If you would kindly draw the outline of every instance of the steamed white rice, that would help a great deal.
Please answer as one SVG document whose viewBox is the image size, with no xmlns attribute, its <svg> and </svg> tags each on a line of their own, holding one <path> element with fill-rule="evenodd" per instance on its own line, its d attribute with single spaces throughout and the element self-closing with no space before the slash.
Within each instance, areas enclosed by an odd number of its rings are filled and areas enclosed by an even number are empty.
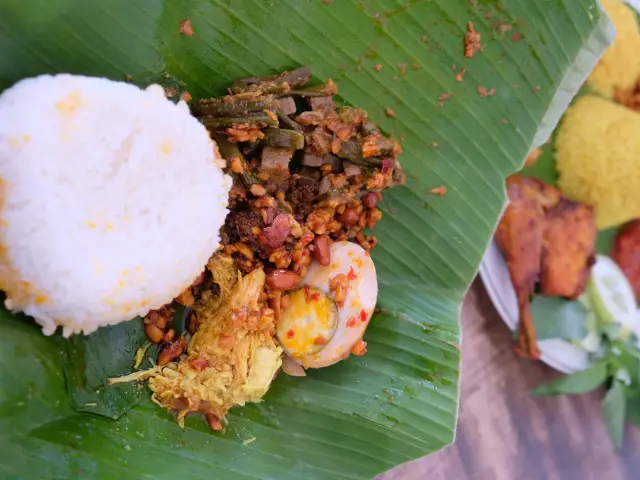
<svg viewBox="0 0 640 480">
<path fill-rule="evenodd" d="M 222 161 L 205 128 L 191 116 L 185 103 L 175 105 L 165 98 L 162 87 L 153 86 L 144 91 L 130 84 L 83 76 L 57 75 L 23 80 L 0 95 L 0 288 L 7 293 L 6 307 L 33 316 L 47 335 L 62 325 L 64 335 L 80 332 L 89 333 L 98 327 L 127 320 L 165 305 L 193 282 L 219 244 L 219 230 L 225 220 L 230 179 L 221 172 Z"/>
</svg>

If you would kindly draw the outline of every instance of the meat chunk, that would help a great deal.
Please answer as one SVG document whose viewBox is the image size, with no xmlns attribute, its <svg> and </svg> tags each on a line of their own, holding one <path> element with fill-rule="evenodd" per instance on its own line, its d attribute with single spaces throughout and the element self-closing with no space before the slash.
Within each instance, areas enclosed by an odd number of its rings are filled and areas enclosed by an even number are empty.
<svg viewBox="0 0 640 480">
<path fill-rule="evenodd" d="M 359 166 L 347 161 L 343 161 L 344 168 L 344 172 L 347 177 L 351 177 L 359 175 L 362 173 L 362 168 Z"/>
<path fill-rule="evenodd" d="M 637 300 L 640 302 L 640 219 L 636 219 L 623 226 L 618 232 L 613 245 L 612 257 L 620 267 L 631 284 Z"/>
<path fill-rule="evenodd" d="M 342 160 L 338 157 L 330 153 L 323 156 L 322 165 L 331 165 L 331 172 L 335 174 L 341 172 L 343 164 Z"/>
<path fill-rule="evenodd" d="M 275 249 L 281 247 L 284 243 L 291 230 L 291 223 L 289 217 L 284 214 L 278 214 L 271 224 L 263 230 L 259 237 L 260 241 L 266 245 L 271 249 Z"/>
<path fill-rule="evenodd" d="M 591 207 L 567 200 L 562 200 L 558 205 L 547 213 L 544 232 L 541 275 L 540 280 L 540 291 L 543 295 L 552 296 L 559 296 L 575 299 L 584 291 L 590 272 L 590 268 L 595 262 L 596 229 L 594 212 Z"/>
<path fill-rule="evenodd" d="M 320 167 L 323 163 L 323 158 L 322 156 L 318 156 L 313 153 L 305 152 L 304 156 L 302 160 L 302 165 L 312 167 Z"/>
<path fill-rule="evenodd" d="M 294 152 L 291 148 L 275 147 L 266 146 L 262 151 L 261 164 L 261 168 L 267 170 L 276 170 L 281 171 L 288 170 L 289 164 Z"/>
<path fill-rule="evenodd" d="M 333 100 L 331 96 L 325 97 L 309 97 L 308 100 L 309 105 L 312 110 L 327 113 L 332 111 L 334 107 Z"/>
<path fill-rule="evenodd" d="M 312 133 L 306 135 L 305 138 L 306 145 L 309 147 L 309 151 L 319 156 L 323 156 L 330 153 L 333 136 L 326 128 L 315 128 Z"/>
<path fill-rule="evenodd" d="M 281 111 L 286 115 L 291 115 L 296 113 L 296 107 L 294 99 L 291 97 L 284 97 L 277 100 L 276 102 Z"/>
</svg>

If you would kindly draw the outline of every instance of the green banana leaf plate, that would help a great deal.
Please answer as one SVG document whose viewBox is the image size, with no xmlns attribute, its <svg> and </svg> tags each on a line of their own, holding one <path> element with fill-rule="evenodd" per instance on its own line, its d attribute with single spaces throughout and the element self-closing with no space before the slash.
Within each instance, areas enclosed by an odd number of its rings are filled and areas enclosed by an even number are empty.
<svg viewBox="0 0 640 480">
<path fill-rule="evenodd" d="M 194 97 L 218 95 L 235 79 L 310 65 L 317 80 L 335 79 L 343 102 L 363 108 L 389 133 L 403 140 L 402 162 L 408 175 L 407 185 L 384 196 L 384 219 L 375 230 L 380 242 L 374 253 L 380 284 L 379 310 L 367 332 L 368 354 L 298 379 L 279 374 L 263 403 L 234 409 L 224 433 L 212 433 L 201 419 L 189 419 L 183 431 L 169 414 L 150 402 L 147 390 L 134 385 L 105 388 L 105 377 L 127 371 L 142 335 L 138 321 L 100 330 L 87 338 L 44 337 L 30 319 L 0 311 L 0 477 L 9 479 L 78 478 L 368 479 L 397 465 L 438 450 L 454 441 L 458 403 L 461 332 L 458 319 L 462 298 L 475 275 L 505 202 L 504 178 L 519 168 L 530 149 L 546 140 L 563 111 L 613 36 L 610 23 L 596 0 L 334 0 L 3 0 L 0 4 L 0 91 L 22 78 L 50 72 L 66 72 L 129 80 L 142 86 L 159 81 L 182 81 Z M 464 35 L 469 21 L 481 35 L 482 49 L 471 58 L 464 58 Z M 193 24 L 193 36 L 181 34 L 180 25 L 187 17 Z M 448 188 L 444 198 L 429 192 L 440 185 Z M 395 111 L 395 119 L 384 114 L 388 107 Z"/>
</svg>

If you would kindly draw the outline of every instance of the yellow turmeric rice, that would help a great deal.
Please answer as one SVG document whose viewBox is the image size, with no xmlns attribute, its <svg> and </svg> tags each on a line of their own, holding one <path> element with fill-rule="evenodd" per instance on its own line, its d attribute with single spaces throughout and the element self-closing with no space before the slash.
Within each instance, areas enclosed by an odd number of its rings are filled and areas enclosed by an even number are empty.
<svg viewBox="0 0 640 480">
<path fill-rule="evenodd" d="M 612 227 L 640 216 L 640 131 L 640 113 L 593 95 L 588 95 L 579 99 L 566 113 L 559 128 L 556 143 L 556 158 L 559 177 L 558 184 L 562 191 L 572 199 L 594 206 L 597 226 L 601 229 Z"/>
<path fill-rule="evenodd" d="M 602 4 L 611 18 L 616 30 L 616 38 L 612 46 L 608 48 L 591 74 L 588 80 L 589 86 L 599 93 L 610 98 L 614 96 L 617 89 L 624 91 L 634 87 L 640 75 L 640 62 L 638 58 L 640 50 L 640 35 L 636 13 L 630 7 L 620 0 L 602 0 Z"/>
</svg>

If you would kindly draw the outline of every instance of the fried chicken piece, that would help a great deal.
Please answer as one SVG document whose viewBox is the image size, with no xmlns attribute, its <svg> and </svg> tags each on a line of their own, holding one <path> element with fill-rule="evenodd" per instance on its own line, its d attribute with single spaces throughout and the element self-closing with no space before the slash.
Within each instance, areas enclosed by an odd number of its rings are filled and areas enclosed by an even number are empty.
<svg viewBox="0 0 640 480">
<path fill-rule="evenodd" d="M 539 359 L 540 352 L 537 345 L 530 307 L 530 299 L 539 280 L 542 295 L 563 296 L 573 299 L 577 298 L 585 288 L 591 267 L 594 263 L 596 230 L 594 214 L 592 208 L 565 199 L 558 189 L 536 179 L 515 175 L 507 179 L 509 204 L 496 232 L 496 240 L 506 260 L 512 282 L 516 291 L 520 318 L 520 332 L 517 349 L 520 354 Z"/>
<path fill-rule="evenodd" d="M 575 300 L 585 289 L 591 267 L 595 261 L 596 228 L 594 212 L 592 208 L 583 204 L 563 199 L 556 207 L 547 212 L 544 233 L 542 259 L 542 266 L 540 280 L 540 293 L 549 296 L 560 296 Z"/>
<path fill-rule="evenodd" d="M 637 300 L 640 302 L 640 219 L 636 219 L 624 225 L 618 232 L 613 245 L 612 257 L 620 267 L 631 284 Z"/>
<path fill-rule="evenodd" d="M 540 204 L 545 211 L 545 212 L 555 207 L 563 198 L 562 192 L 558 189 L 540 180 L 534 178 L 526 177 L 517 174 L 507 178 L 507 188 L 511 185 L 518 185 L 522 190 L 524 196 L 535 198 Z"/>
<path fill-rule="evenodd" d="M 495 237 L 500 248 L 506 260 L 512 283 L 516 291 L 520 320 L 518 344 L 517 350 L 521 355 L 531 357 L 536 359 L 540 357 L 540 353 L 535 336 L 535 331 L 530 309 L 530 298 L 533 294 L 535 285 L 538 279 L 541 263 L 543 232 L 545 213 L 540 197 L 541 187 L 525 177 L 514 175 L 507 180 L 507 189 L 509 200 L 509 204 L 498 226 Z"/>
</svg>

